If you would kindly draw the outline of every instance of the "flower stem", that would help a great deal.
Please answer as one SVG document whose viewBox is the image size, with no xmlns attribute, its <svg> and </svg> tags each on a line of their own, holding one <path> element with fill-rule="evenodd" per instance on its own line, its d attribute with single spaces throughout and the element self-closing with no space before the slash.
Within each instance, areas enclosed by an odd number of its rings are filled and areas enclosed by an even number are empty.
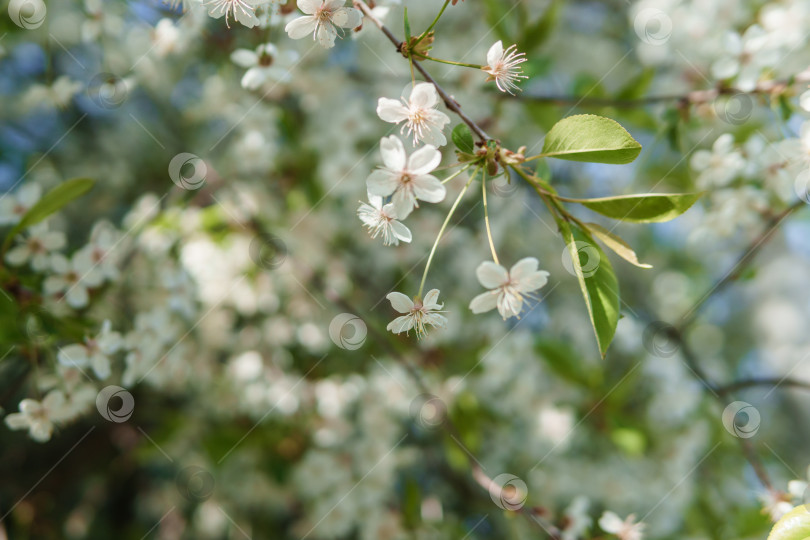
<svg viewBox="0 0 810 540">
<path fill-rule="evenodd" d="M 429 26 L 416 40 L 411 46 L 411 49 L 415 48 L 428 34 L 435 26 L 438 22 L 440 18 L 449 4 L 451 0 L 445 0 L 444 4 L 437 15 L 433 21 Z"/>
<path fill-rule="evenodd" d="M 466 63 L 447 60 L 437 58 L 417 53 L 411 53 L 416 57 L 424 60 L 428 60 L 436 62 L 455 66 L 466 67 L 477 69 L 481 70 L 483 66 L 476 64 Z"/>
<path fill-rule="evenodd" d="M 441 181 L 442 185 L 448 182 L 458 176 L 469 168 L 472 164 L 469 164 L 464 167 L 458 171 Z"/>
<path fill-rule="evenodd" d="M 497 265 L 499 262 L 496 251 L 494 245 L 490 224 L 488 212 L 487 196 L 486 189 L 485 177 L 482 177 L 482 192 L 484 209 L 486 230 L 491 251 L 493 260 Z"/>
<path fill-rule="evenodd" d="M 434 243 L 430 252 L 423 274 L 417 296 L 421 298 L 428 272 L 438 245 L 448 224 L 464 195 L 474 179 L 480 170 L 479 166 L 470 177 L 467 183 L 459 194 L 446 217 Z"/>
</svg>

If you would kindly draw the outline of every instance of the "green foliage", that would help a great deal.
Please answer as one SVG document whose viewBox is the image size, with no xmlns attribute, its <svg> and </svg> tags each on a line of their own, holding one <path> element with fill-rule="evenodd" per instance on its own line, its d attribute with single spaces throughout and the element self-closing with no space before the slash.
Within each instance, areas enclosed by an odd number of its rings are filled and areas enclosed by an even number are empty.
<svg viewBox="0 0 810 540">
<path fill-rule="evenodd" d="M 686 194 L 645 194 L 587 199 L 579 199 L 573 200 L 594 211 L 611 218 L 623 221 L 640 223 L 661 222 L 672 220 L 685 212 L 701 197 L 703 193 L 690 193 Z"/>
<path fill-rule="evenodd" d="M 578 227 L 560 219 L 559 225 L 573 263 L 573 269 L 577 276 L 595 334 L 600 352 L 604 358 L 608 347 L 614 336 L 619 317 L 619 295 L 618 282 L 613 269 L 608 259 L 590 235 Z M 598 256 L 598 261 L 593 259 Z"/>
<path fill-rule="evenodd" d="M 465 154 L 473 154 L 475 151 L 474 141 L 472 133 L 467 125 L 462 122 L 454 127 L 451 134 L 451 139 L 459 151 Z"/>
<path fill-rule="evenodd" d="M 625 164 L 634 161 L 641 151 L 641 145 L 618 123 L 613 120 L 595 115 L 586 114 L 567 117 L 555 124 L 546 136 L 543 149 L 543 156 L 568 160 L 612 164 Z"/>
<path fill-rule="evenodd" d="M 800 505 L 789 512 L 778 521 L 768 536 L 768 540 L 807 540 L 810 536 L 810 508 L 805 505 Z"/>
<path fill-rule="evenodd" d="M 594 223 L 587 223 L 588 230 L 602 242 L 602 243 L 624 259 L 634 265 L 641 268 L 653 268 L 648 264 L 643 264 L 639 262 L 635 252 L 622 238 L 601 226 Z"/>
<path fill-rule="evenodd" d="M 88 178 L 74 178 L 66 181 L 58 185 L 45 194 L 22 218 L 18 224 L 10 231 L 5 240 L 3 247 L 3 252 L 7 249 L 14 237 L 26 228 L 37 224 L 58 211 L 68 203 L 88 192 L 93 186 L 95 181 Z"/>
</svg>

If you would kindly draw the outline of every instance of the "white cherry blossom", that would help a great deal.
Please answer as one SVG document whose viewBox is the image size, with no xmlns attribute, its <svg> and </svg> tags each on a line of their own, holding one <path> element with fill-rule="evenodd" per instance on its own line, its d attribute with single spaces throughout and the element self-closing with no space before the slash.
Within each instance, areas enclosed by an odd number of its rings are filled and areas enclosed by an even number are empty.
<svg viewBox="0 0 810 540">
<path fill-rule="evenodd" d="M 380 146 L 384 166 L 371 173 L 367 180 L 367 189 L 370 194 L 385 197 L 391 195 L 397 218 L 405 219 L 418 204 L 417 199 L 433 203 L 441 202 L 445 198 L 446 189 L 438 179 L 429 173 L 437 167 L 441 160 L 441 154 L 433 145 L 427 145 L 421 148 L 408 157 L 403 144 L 395 135 L 381 139 Z"/>
<path fill-rule="evenodd" d="M 40 198 L 42 194 L 42 190 L 40 185 L 36 183 L 28 183 L 20 187 L 15 194 L 7 193 L 0 196 L 0 226 L 5 225 L 12 225 L 18 223 L 20 220 Z"/>
<path fill-rule="evenodd" d="M 291 39 L 300 39 L 311 34 L 324 48 L 330 48 L 334 46 L 335 40 L 341 32 L 335 27 L 350 29 L 357 27 L 362 23 L 362 13 L 357 9 L 350 7 L 344 7 L 344 0 L 298 0 L 298 6 L 306 15 L 293 20 L 286 25 L 285 30 Z"/>
<path fill-rule="evenodd" d="M 427 335 L 427 325 L 435 327 L 444 327 L 447 323 L 447 318 L 440 314 L 443 304 L 438 304 L 439 289 L 432 289 L 425 296 L 424 301 L 417 296 L 412 300 L 402 293 L 396 292 L 389 293 L 386 297 L 394 309 L 403 315 L 398 317 L 388 324 L 386 329 L 395 334 L 403 332 L 409 333 L 410 329 L 415 329 L 417 337 L 421 339 Z"/>
<path fill-rule="evenodd" d="M 248 69 L 241 80 L 241 87 L 250 90 L 254 90 L 260 87 L 268 81 L 287 82 L 290 78 L 289 66 L 293 64 L 297 58 L 297 54 L 293 50 L 282 54 L 278 50 L 274 44 L 266 43 L 258 46 L 255 50 L 243 49 L 237 49 L 231 55 L 231 59 L 235 64 Z"/>
<path fill-rule="evenodd" d="M 238 22 L 249 28 L 257 26 L 260 22 L 254 11 L 257 6 L 263 2 L 263 0 L 210 0 L 202 4 L 207 7 L 209 16 L 217 19 L 224 16 L 226 21 L 226 26 L 230 28 L 229 19 L 232 16 Z"/>
<path fill-rule="evenodd" d="M 397 220 L 397 214 L 395 209 L 393 203 L 383 204 L 383 198 L 369 193 L 368 196 L 369 203 L 362 202 L 357 212 L 359 217 L 369 231 L 372 238 L 382 235 L 384 245 L 398 245 L 400 240 L 407 243 L 412 241 L 412 235 L 410 230 L 403 224 Z"/>
<path fill-rule="evenodd" d="M 99 379 L 106 379 L 111 374 L 110 356 L 122 348 L 123 342 L 121 335 L 111 329 L 111 323 L 107 320 L 103 324 L 99 334 L 92 338 L 86 338 L 84 344 L 73 344 L 60 349 L 57 356 L 60 363 L 67 366 L 82 367 L 89 365 Z"/>
<path fill-rule="evenodd" d="M 408 136 L 412 135 L 414 146 L 420 141 L 437 146 L 444 146 L 447 142 L 446 137 L 442 132 L 443 128 L 450 122 L 450 118 L 445 114 L 435 109 L 439 102 L 439 96 L 433 84 L 429 83 L 418 83 L 410 91 L 407 97 L 403 96 L 400 101 L 388 98 L 382 98 L 378 99 L 377 114 L 384 121 L 397 124 L 404 122 L 401 133 L 407 128 Z"/>
<path fill-rule="evenodd" d="M 499 40 L 490 48 L 487 54 L 487 66 L 482 68 L 485 72 L 489 74 L 488 81 L 494 81 L 499 90 L 513 95 L 515 90 L 519 91 L 517 84 L 521 79 L 527 79 L 528 77 L 522 74 L 522 69 L 521 64 L 527 61 L 524 53 L 517 53 L 515 44 L 505 50 L 501 41 Z"/>
<path fill-rule="evenodd" d="M 475 297 L 471 302 L 469 308 L 476 314 L 486 312 L 496 308 L 504 319 L 511 317 L 518 317 L 523 308 L 524 299 L 532 292 L 543 287 L 547 283 L 549 272 L 538 270 L 539 263 L 536 258 L 529 257 L 520 260 L 507 271 L 505 267 L 490 261 L 485 261 L 478 266 L 476 273 L 480 283 L 490 290 Z"/>
<path fill-rule="evenodd" d="M 620 540 L 642 540 L 645 524 L 640 522 L 638 523 L 635 522 L 636 517 L 632 513 L 623 521 L 616 513 L 609 511 L 605 511 L 599 520 L 599 526 L 606 532 L 616 535 Z"/>
<path fill-rule="evenodd" d="M 51 437 L 56 423 L 65 420 L 68 413 L 66 409 L 66 401 L 64 393 L 59 390 L 51 390 L 41 402 L 33 399 L 23 399 L 19 404 L 19 412 L 7 415 L 5 421 L 8 427 L 15 430 L 27 429 L 31 438 L 38 442 L 47 442 Z"/>
<path fill-rule="evenodd" d="M 40 223 L 30 228 L 27 235 L 20 244 L 8 251 L 5 258 L 8 263 L 15 266 L 20 266 L 29 262 L 33 270 L 40 272 L 46 270 L 50 263 L 51 252 L 61 249 L 66 243 L 66 238 L 64 233 L 60 231 L 49 231 L 47 223 Z"/>
<path fill-rule="evenodd" d="M 87 306 L 89 299 L 88 289 L 98 286 L 102 281 L 101 275 L 93 271 L 94 265 L 91 258 L 85 254 L 78 253 L 69 259 L 60 254 L 53 255 L 50 262 L 53 274 L 45 279 L 43 287 L 45 293 L 51 295 L 63 295 L 68 305 L 75 309 L 80 309 Z"/>
</svg>

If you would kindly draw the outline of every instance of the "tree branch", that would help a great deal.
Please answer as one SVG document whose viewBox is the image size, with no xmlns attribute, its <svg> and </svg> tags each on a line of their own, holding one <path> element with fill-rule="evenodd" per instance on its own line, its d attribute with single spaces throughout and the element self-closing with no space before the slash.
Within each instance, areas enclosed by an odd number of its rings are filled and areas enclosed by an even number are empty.
<svg viewBox="0 0 810 540">
<path fill-rule="evenodd" d="M 579 96 L 549 95 L 532 95 L 522 94 L 518 96 L 503 95 L 504 99 L 514 98 L 541 103 L 547 103 L 557 105 L 579 105 L 601 107 L 634 108 L 666 102 L 678 102 L 683 106 L 702 104 L 713 101 L 721 96 L 748 95 L 770 95 L 779 94 L 795 84 L 810 82 L 810 68 L 788 80 L 760 82 L 754 89 L 747 91 L 721 85 L 711 89 L 697 90 L 682 94 L 648 96 L 636 99 L 620 99 Z"/>
</svg>

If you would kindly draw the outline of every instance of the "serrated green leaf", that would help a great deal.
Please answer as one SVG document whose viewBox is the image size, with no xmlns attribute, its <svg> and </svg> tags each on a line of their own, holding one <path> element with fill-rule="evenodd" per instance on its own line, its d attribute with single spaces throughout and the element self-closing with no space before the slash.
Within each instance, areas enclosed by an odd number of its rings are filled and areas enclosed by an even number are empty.
<svg viewBox="0 0 810 540">
<path fill-rule="evenodd" d="M 451 134 L 451 138 L 458 149 L 460 151 L 467 154 L 475 154 L 475 147 L 472 133 L 467 125 L 462 122 L 454 127 Z"/>
<path fill-rule="evenodd" d="M 92 188 L 95 181 L 88 178 L 74 178 L 66 181 L 58 185 L 46 193 L 37 203 L 32 206 L 19 222 L 9 233 L 5 240 L 3 251 L 5 251 L 14 237 L 21 231 L 42 221 L 58 211 L 68 203 L 84 194 Z"/>
<path fill-rule="evenodd" d="M 643 264 L 639 262 L 636 254 L 632 248 L 620 237 L 614 234 L 603 227 L 595 223 L 587 223 L 588 230 L 604 244 L 618 255 L 635 266 L 642 268 L 653 268 L 648 264 Z"/>
<path fill-rule="evenodd" d="M 806 505 L 800 505 L 786 514 L 777 522 L 769 535 L 767 540 L 807 540 L 810 536 L 810 508 Z"/>
<path fill-rule="evenodd" d="M 619 301 L 618 282 L 609 260 L 590 235 L 578 227 L 561 219 L 558 223 L 572 261 L 572 266 L 578 279 L 601 354 L 603 358 L 614 336 L 619 317 Z"/>
<path fill-rule="evenodd" d="M 653 222 L 664 222 L 675 218 L 687 211 L 702 195 L 702 193 L 688 193 L 686 194 L 646 194 L 587 199 L 569 199 L 605 216 L 623 221 L 642 223 Z"/>
<path fill-rule="evenodd" d="M 584 114 L 567 117 L 556 123 L 546 136 L 543 149 L 543 156 L 568 160 L 614 164 L 624 164 L 632 162 L 640 153 L 641 145 L 616 121 L 596 115 Z"/>
</svg>

